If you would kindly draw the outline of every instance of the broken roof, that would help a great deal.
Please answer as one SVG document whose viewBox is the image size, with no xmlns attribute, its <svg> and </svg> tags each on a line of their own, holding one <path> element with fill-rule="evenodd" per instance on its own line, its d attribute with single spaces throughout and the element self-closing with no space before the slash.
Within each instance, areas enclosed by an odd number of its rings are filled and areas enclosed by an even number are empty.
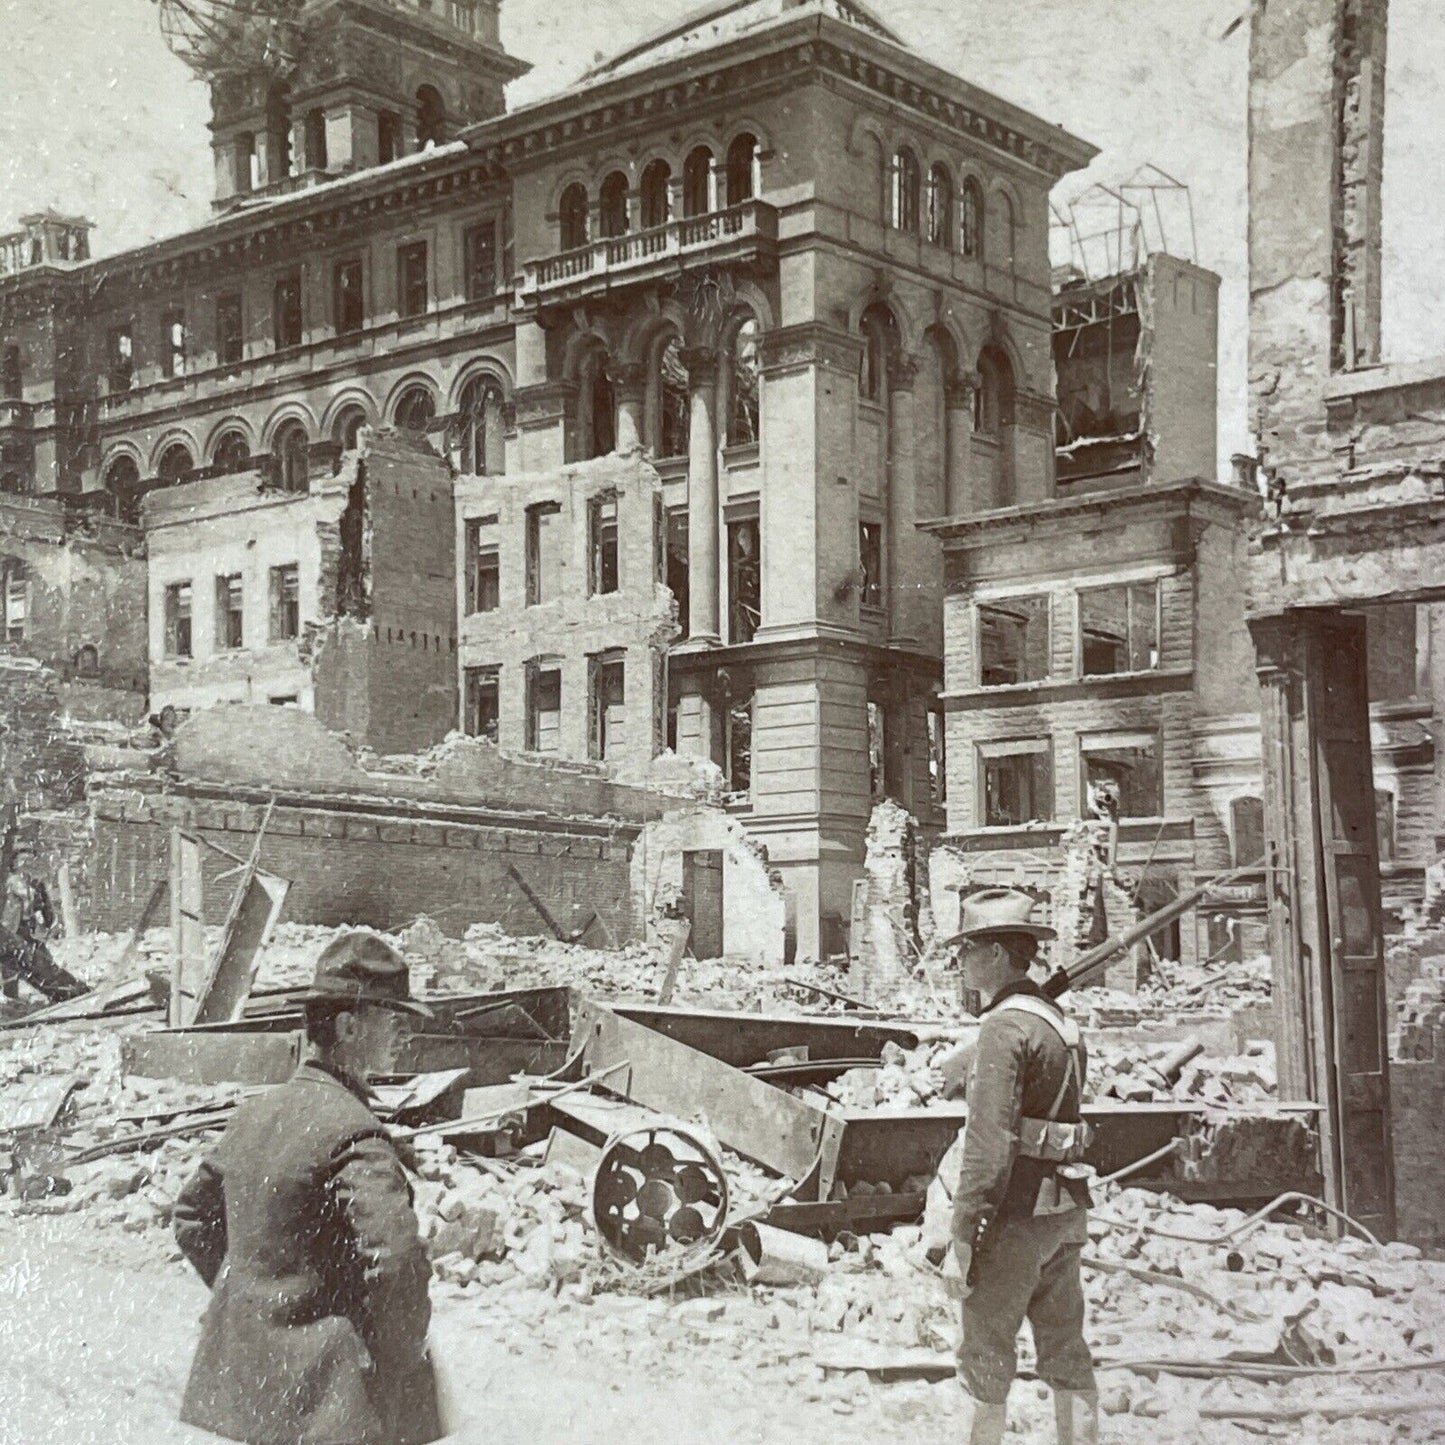
<svg viewBox="0 0 1445 1445">
<path fill-rule="evenodd" d="M 909 48 L 899 35 L 860 0 L 729 0 L 725 3 L 706 6 L 592 68 L 584 77 L 584 82 L 623 75 L 667 61 L 688 57 L 780 21 L 810 14 L 830 16 L 902 48 Z"/>
</svg>

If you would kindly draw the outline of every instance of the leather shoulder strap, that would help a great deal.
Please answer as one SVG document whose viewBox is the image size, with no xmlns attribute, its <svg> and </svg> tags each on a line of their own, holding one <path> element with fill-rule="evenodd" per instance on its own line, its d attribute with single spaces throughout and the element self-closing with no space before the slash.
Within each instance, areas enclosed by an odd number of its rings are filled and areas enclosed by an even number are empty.
<svg viewBox="0 0 1445 1445">
<path fill-rule="evenodd" d="M 1055 1032 L 1068 1049 L 1073 1050 L 1080 1046 L 1081 1035 L 1077 1022 L 1065 1016 L 1044 1001 L 1025 994 L 1015 994 L 1000 1002 L 991 1012 L 1000 1012 L 1007 1010 L 1026 1013 L 1047 1023 Z"/>
</svg>

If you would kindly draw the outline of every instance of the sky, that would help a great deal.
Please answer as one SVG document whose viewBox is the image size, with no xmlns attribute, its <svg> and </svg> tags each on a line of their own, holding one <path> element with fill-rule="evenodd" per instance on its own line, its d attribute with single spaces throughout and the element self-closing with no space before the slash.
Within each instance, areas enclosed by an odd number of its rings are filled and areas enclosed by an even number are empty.
<svg viewBox="0 0 1445 1445">
<path fill-rule="evenodd" d="M 1094 180 L 1117 183 L 1152 163 L 1189 188 L 1161 198 L 1168 247 L 1221 273 L 1220 454 L 1223 471 L 1231 452 L 1249 449 L 1245 406 L 1246 266 L 1246 26 L 1229 31 L 1248 0 L 872 0 L 877 11 L 929 58 L 1102 148 L 1086 176 L 1065 181 L 1065 193 Z M 175 232 L 208 216 L 212 181 L 206 89 L 164 48 L 153 0 L 0 0 L 0 226 L 27 209 L 50 205 L 87 214 L 97 223 L 94 246 L 102 254 Z M 694 10 L 698 0 L 653 0 L 577 5 L 548 0 L 503 0 L 503 43 L 536 68 L 508 92 L 513 105 L 559 90 L 597 59 Z M 1434 0 L 1395 0 L 1409 7 Z"/>
</svg>

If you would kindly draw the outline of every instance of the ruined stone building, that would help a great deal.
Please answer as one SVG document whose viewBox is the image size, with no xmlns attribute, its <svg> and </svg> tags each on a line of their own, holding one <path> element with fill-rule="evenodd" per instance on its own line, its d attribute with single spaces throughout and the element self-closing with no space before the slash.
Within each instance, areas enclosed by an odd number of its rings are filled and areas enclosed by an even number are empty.
<svg viewBox="0 0 1445 1445">
<path fill-rule="evenodd" d="M 240 699 L 296 703 L 377 748 L 426 746 L 457 725 L 579 755 L 663 744 L 719 764 L 741 819 L 786 881 L 799 954 L 838 949 L 872 802 L 888 794 L 933 828 L 941 824 L 942 552 L 917 521 L 1054 496 L 1048 189 L 1093 154 L 1080 140 L 934 66 L 856 0 L 744 0 L 715 9 L 610 59 L 554 99 L 506 112 L 502 90 L 524 67 L 500 47 L 492 0 L 314 0 L 258 55 L 187 53 L 212 84 L 216 215 L 194 231 L 92 261 L 84 223 L 49 217 L 8 248 L 0 284 L 1 432 L 6 492 L 113 517 L 149 547 L 147 658 L 153 701 L 183 709 Z M 542 574 L 568 520 L 569 602 L 497 634 L 467 586 L 491 586 L 466 531 L 487 515 L 495 494 L 499 597 L 519 600 Z M 361 478 L 361 511 L 345 461 L 366 426 L 421 438 L 463 478 L 455 496 L 432 475 Z M 577 466 L 614 453 L 647 457 L 619 483 L 615 517 L 604 523 L 574 493 L 595 475 Z M 617 600 L 591 582 L 615 521 L 621 570 Z M 672 594 L 676 634 L 670 641 L 651 577 Z"/>
<path fill-rule="evenodd" d="M 1440 605 L 1445 596 L 1445 452 L 1445 362 L 1391 362 L 1382 342 L 1382 295 L 1388 249 L 1382 242 L 1382 195 L 1386 165 L 1387 34 L 1402 7 L 1382 0 L 1306 0 L 1288 7 L 1257 7 L 1251 39 L 1250 366 L 1254 425 L 1273 504 L 1251 538 L 1247 602 L 1262 690 L 1265 819 L 1271 855 L 1271 933 L 1282 1092 L 1320 1101 L 1326 1180 L 1333 1201 L 1382 1232 L 1399 1223 L 1415 1238 L 1443 1233 L 1439 1184 L 1445 1043 L 1439 1031 L 1439 969 L 1421 962 L 1445 951 L 1438 931 L 1438 889 L 1426 888 L 1427 908 L 1385 963 L 1388 896 L 1402 892 L 1400 872 L 1437 859 L 1442 799 Z M 1438 247 L 1439 232 L 1421 230 L 1412 244 Z M 1394 1013 L 1403 994 L 1410 994 L 1412 1015 Z"/>
</svg>

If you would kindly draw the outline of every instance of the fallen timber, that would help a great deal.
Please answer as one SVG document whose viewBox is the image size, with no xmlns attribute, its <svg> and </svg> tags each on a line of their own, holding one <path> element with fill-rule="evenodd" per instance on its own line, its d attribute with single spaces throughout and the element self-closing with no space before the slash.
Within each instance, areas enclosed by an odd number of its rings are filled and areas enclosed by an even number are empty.
<svg viewBox="0 0 1445 1445">
<path fill-rule="evenodd" d="M 601 1003 L 561 988 L 540 988 L 432 1000 L 437 1017 L 411 1037 L 398 1064 L 398 1077 L 465 1070 L 465 1088 L 506 1085 L 519 1075 L 552 1080 L 523 1094 L 507 1121 L 513 1146 L 537 1143 L 560 1130 L 597 1149 L 621 1123 L 659 1117 L 703 1120 L 725 1147 L 793 1184 L 767 1219 L 778 1226 L 829 1237 L 917 1218 L 924 1202 L 917 1181 L 931 1174 L 968 1117 L 964 1104 L 896 1111 L 851 1110 L 815 1091 L 786 1089 L 789 1065 L 768 1065 L 781 1051 L 796 1050 L 814 1067 L 879 1058 L 886 1043 L 909 1049 L 934 1036 L 967 1033 L 935 1024 Z M 1318 1178 L 1314 1104 L 1296 1103 L 1224 1110 L 1175 1101 L 1140 1103 L 1098 1101 L 1084 1110 L 1097 1135 L 1088 1160 L 1102 1176 L 1144 1165 L 1130 1182 L 1196 1202 L 1239 1203 L 1265 1199 Z M 132 1033 L 122 1041 L 126 1071 L 194 1083 L 270 1084 L 287 1078 L 300 1052 L 299 1006 L 294 997 L 251 1000 L 248 1015 L 231 1024 Z M 483 1147 L 488 1129 L 467 1126 L 455 1105 L 436 1125 L 460 1147 Z M 551 1100 L 550 1089 L 605 1074 L 592 1091 Z"/>
</svg>

